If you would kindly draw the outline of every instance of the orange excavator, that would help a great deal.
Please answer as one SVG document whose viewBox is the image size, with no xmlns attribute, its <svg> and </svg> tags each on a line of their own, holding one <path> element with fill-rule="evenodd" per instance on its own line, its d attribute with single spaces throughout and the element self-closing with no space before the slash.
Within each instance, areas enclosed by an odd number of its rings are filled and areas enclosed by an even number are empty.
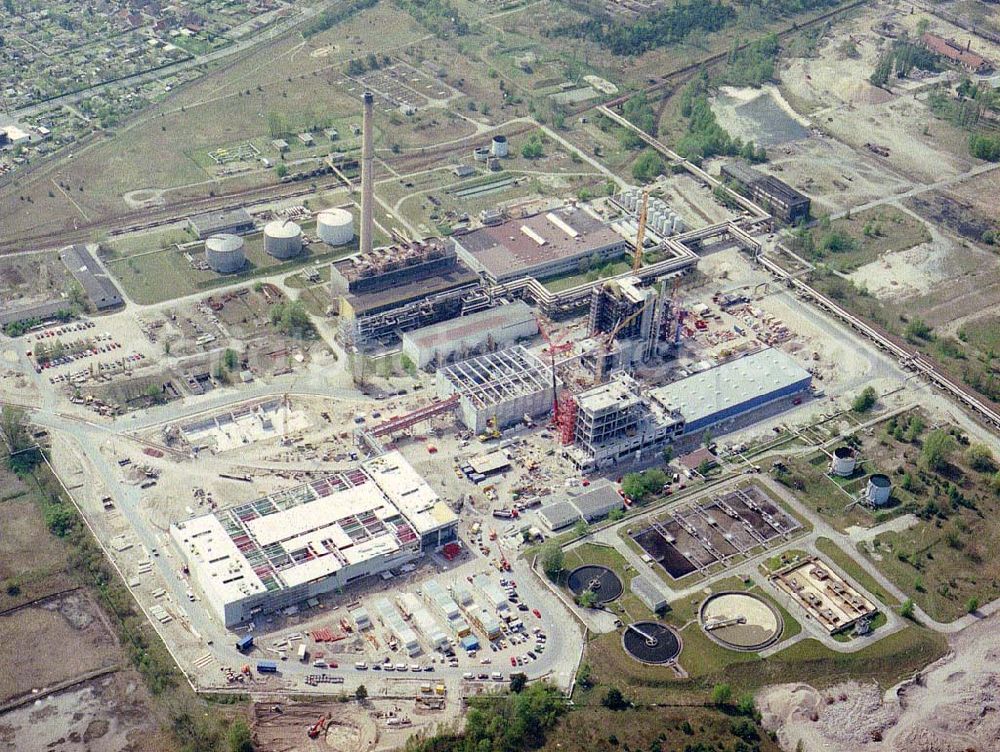
<svg viewBox="0 0 1000 752">
<path fill-rule="evenodd" d="M 323 731 L 326 727 L 328 720 L 326 715 L 322 715 L 315 724 L 309 727 L 307 734 L 310 739 L 316 739 Z"/>
</svg>

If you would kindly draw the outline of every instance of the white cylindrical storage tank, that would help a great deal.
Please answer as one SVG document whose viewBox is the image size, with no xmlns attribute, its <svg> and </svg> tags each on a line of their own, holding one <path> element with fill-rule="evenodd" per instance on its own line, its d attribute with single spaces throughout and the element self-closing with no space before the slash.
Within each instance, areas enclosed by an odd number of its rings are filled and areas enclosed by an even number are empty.
<svg viewBox="0 0 1000 752">
<path fill-rule="evenodd" d="M 681 217 L 677 216 L 673 223 L 673 233 L 683 233 L 685 230 L 685 223 Z"/>
<path fill-rule="evenodd" d="M 264 239 L 265 251 L 270 255 L 279 259 L 286 259 L 291 258 L 299 254 L 302 248 L 302 230 L 298 224 L 290 220 L 274 220 L 266 224 L 264 228 Z"/>
<path fill-rule="evenodd" d="M 317 236 L 328 245 L 339 246 L 349 243 L 354 237 L 353 217 L 349 211 L 338 208 L 332 208 L 321 212 L 317 216 Z"/>
<path fill-rule="evenodd" d="M 866 492 L 867 501 L 874 506 L 883 506 L 888 503 L 891 495 L 891 480 L 887 475 L 881 474 L 874 474 L 869 477 Z"/>
<path fill-rule="evenodd" d="M 857 461 L 855 452 L 850 447 L 842 446 L 835 449 L 831 465 L 830 472 L 841 477 L 849 477 L 854 473 Z"/>
<path fill-rule="evenodd" d="M 246 262 L 244 250 L 244 241 L 242 237 L 232 234 L 217 234 L 209 237 L 205 242 L 206 260 L 210 268 L 218 273 L 225 274 L 236 272 L 243 268 Z"/>
<path fill-rule="evenodd" d="M 496 135 L 492 138 L 491 149 L 492 156 L 500 158 L 508 157 L 509 149 L 507 137 L 503 135 Z"/>
</svg>

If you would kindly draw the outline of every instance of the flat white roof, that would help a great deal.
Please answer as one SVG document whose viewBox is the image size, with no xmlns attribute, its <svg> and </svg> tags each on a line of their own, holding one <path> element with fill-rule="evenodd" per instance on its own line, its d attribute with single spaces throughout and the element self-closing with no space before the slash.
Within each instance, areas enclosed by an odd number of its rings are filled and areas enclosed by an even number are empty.
<svg viewBox="0 0 1000 752">
<path fill-rule="evenodd" d="M 337 521 L 349 516 L 374 511 L 380 519 L 395 514 L 395 509 L 385 516 L 385 497 L 371 484 L 366 483 L 359 486 L 349 488 L 278 513 L 272 514 L 248 521 L 246 525 L 260 546 L 266 546 L 276 542 L 287 542 L 307 532 L 333 528 L 329 533 L 349 545 L 351 539 L 336 525 Z"/>
<path fill-rule="evenodd" d="M 412 467 L 397 450 L 364 462 L 362 467 L 386 497 L 392 502 L 414 527 L 419 536 L 455 523 L 457 518 L 450 508 Z"/>
<path fill-rule="evenodd" d="M 216 517 L 212 515 L 204 515 L 172 526 L 171 531 L 176 543 L 184 552 L 197 569 L 197 582 L 208 596 L 218 603 L 229 603 L 265 591 L 265 586 Z"/>
</svg>

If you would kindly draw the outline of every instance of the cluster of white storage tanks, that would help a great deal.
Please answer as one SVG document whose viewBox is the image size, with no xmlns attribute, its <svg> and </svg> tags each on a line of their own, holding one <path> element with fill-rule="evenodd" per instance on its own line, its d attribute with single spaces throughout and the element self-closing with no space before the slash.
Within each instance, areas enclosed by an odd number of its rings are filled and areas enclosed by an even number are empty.
<svg viewBox="0 0 1000 752">
<path fill-rule="evenodd" d="M 318 238 L 330 246 L 341 246 L 350 243 L 354 237 L 354 223 L 352 214 L 347 210 L 340 208 L 331 208 L 319 212 L 316 217 L 316 226 Z"/>
<path fill-rule="evenodd" d="M 663 238 L 685 232 L 686 227 L 684 220 L 659 198 L 650 195 L 647 206 L 647 227 Z M 621 194 L 620 203 L 630 212 L 637 216 L 642 209 L 642 191 L 638 188 L 631 188 Z"/>
</svg>

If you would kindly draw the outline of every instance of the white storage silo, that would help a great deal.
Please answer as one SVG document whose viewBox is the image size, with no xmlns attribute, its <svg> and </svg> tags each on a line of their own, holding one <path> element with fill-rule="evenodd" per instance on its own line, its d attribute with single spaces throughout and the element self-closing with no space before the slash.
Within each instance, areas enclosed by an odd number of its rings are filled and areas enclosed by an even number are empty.
<svg viewBox="0 0 1000 752">
<path fill-rule="evenodd" d="M 509 151 L 509 149 L 507 137 L 503 135 L 497 135 L 492 138 L 491 149 L 492 156 L 499 158 L 507 158 Z"/>
<path fill-rule="evenodd" d="M 677 216 L 673 223 L 673 233 L 678 234 L 685 232 L 685 223 L 681 217 Z"/>
<path fill-rule="evenodd" d="M 834 450 L 834 455 L 831 463 L 830 472 L 835 475 L 842 477 L 849 477 L 854 473 L 857 461 L 855 452 L 850 447 L 842 446 Z"/>
<path fill-rule="evenodd" d="M 302 230 L 298 224 L 290 220 L 273 220 L 264 226 L 264 239 L 265 251 L 270 255 L 279 259 L 286 259 L 291 258 L 299 254 L 302 248 Z"/>
<path fill-rule="evenodd" d="M 246 262 L 243 238 L 233 234 L 226 233 L 211 236 L 205 241 L 206 260 L 210 268 L 216 272 L 222 274 L 234 273 L 242 269 Z"/>
<path fill-rule="evenodd" d="M 317 216 L 317 236 L 328 245 L 339 246 L 349 243 L 354 237 L 353 217 L 349 211 L 339 208 L 332 208 L 320 212 Z"/>
<path fill-rule="evenodd" d="M 888 503 L 891 496 L 892 487 L 890 478 L 886 475 L 882 474 L 874 474 L 869 477 L 866 492 L 867 501 L 873 506 L 883 506 Z"/>
</svg>

